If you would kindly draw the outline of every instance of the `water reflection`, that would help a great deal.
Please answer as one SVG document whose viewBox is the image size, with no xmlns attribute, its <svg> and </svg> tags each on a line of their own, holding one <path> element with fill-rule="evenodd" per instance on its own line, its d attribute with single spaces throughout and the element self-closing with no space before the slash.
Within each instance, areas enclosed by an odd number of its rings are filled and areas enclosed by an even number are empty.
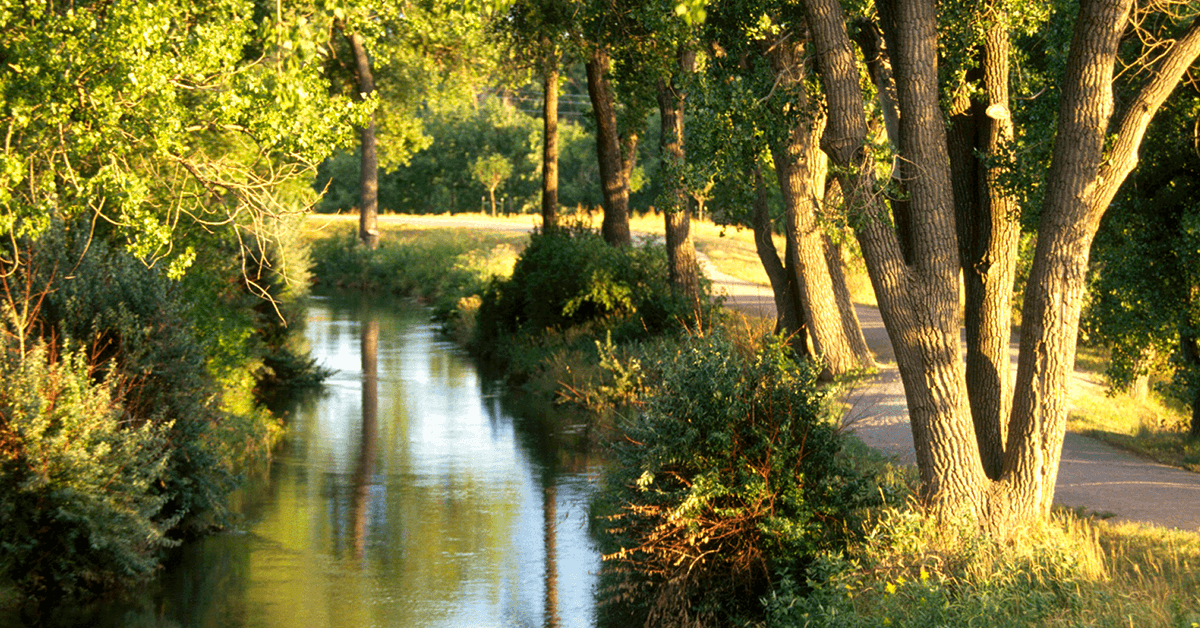
<svg viewBox="0 0 1200 628">
<path fill-rule="evenodd" d="M 330 298 L 315 301 L 310 310 L 307 337 L 318 360 L 336 371 L 323 396 L 298 408 L 292 418 L 290 441 L 274 462 L 269 479 L 244 494 L 245 532 L 217 536 L 187 548 L 164 577 L 158 591 L 89 623 L 110 626 L 283 627 L 593 626 L 595 622 L 593 589 L 600 560 L 587 534 L 586 503 L 596 468 L 586 452 L 564 450 L 562 437 L 543 434 L 536 419 L 513 419 L 505 400 L 480 379 L 472 363 L 457 348 L 439 338 L 424 310 Z"/>
</svg>

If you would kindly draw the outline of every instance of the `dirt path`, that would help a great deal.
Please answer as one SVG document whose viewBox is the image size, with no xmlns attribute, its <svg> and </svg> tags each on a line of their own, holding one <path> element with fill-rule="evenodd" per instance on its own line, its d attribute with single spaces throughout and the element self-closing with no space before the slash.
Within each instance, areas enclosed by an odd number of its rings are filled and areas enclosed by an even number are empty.
<svg viewBox="0 0 1200 628">
<path fill-rule="evenodd" d="M 1055 503 L 1070 507 L 1079 507 L 1120 520 L 1141 522 L 1194 531 L 1200 530 L 1200 475 L 1153 462 L 1085 436 L 1067 433 L 1055 493 Z M 877 308 L 858 304 L 857 311 L 868 343 L 880 363 L 880 372 L 872 382 L 850 393 L 846 423 L 866 444 L 905 463 L 915 464 L 915 454 L 905 398 L 889 340 Z M 726 276 L 707 263 L 705 270 L 714 281 L 714 289 L 727 295 L 727 305 L 749 314 L 774 317 L 774 305 L 770 288 Z M 1083 385 L 1081 373 L 1076 373 L 1071 385 Z"/>
<path fill-rule="evenodd" d="M 1114 516 L 1118 520 L 1142 522 L 1195 531 L 1200 530 L 1200 475 L 1154 463 L 1091 438 L 1067 433 L 1055 495 L 1056 503 Z M 850 409 L 845 420 L 866 444 L 905 463 L 916 463 L 904 392 L 894 361 L 894 355 L 877 308 L 859 304 L 857 311 L 868 343 L 880 364 L 880 372 L 872 382 L 850 393 Z M 769 287 L 735 278 L 721 272 L 701 254 L 701 266 L 714 283 L 714 292 L 727 295 L 727 305 L 744 313 L 770 318 L 774 317 L 773 297 Z M 499 219 L 476 216 L 380 216 L 381 222 L 429 227 L 454 227 L 508 231 L 530 231 L 537 218 L 529 216 Z M 1081 385 L 1082 379 L 1077 372 L 1072 385 Z"/>
</svg>

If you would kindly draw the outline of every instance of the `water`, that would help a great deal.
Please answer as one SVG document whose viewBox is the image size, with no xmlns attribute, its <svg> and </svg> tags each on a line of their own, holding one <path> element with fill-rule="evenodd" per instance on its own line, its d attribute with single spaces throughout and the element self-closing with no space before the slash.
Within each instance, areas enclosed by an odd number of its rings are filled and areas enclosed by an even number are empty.
<svg viewBox="0 0 1200 628">
<path fill-rule="evenodd" d="M 427 323 L 428 311 L 394 302 L 369 303 L 357 297 L 315 298 L 309 310 L 306 335 L 316 359 L 335 370 L 323 394 L 299 407 L 289 421 L 290 437 L 269 471 L 239 496 L 245 520 L 239 531 L 207 538 L 184 549 L 155 587 L 140 600 L 101 612 L 103 619 L 88 618 L 89 625 L 200 627 L 389 627 L 594 626 L 594 589 L 600 560 L 586 527 L 586 504 L 599 467 L 582 449 L 568 447 L 569 435 L 549 434 L 538 420 L 516 418 L 497 389 L 481 378 L 471 360 Z"/>
</svg>

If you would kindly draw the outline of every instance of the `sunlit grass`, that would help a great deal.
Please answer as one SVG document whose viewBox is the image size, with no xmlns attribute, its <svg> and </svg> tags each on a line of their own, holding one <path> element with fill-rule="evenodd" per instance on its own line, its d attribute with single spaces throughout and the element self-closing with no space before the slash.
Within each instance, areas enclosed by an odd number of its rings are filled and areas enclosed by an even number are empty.
<svg viewBox="0 0 1200 628">
<path fill-rule="evenodd" d="M 1200 441 L 1188 437 L 1189 413 L 1179 402 L 1166 398 L 1152 388 L 1142 399 L 1128 393 L 1110 391 L 1103 375 L 1109 360 L 1109 352 L 1102 348 L 1082 346 L 1077 351 L 1075 368 L 1079 374 L 1069 396 L 1071 409 L 1068 415 L 1068 430 L 1094 437 L 1126 450 L 1132 451 L 1162 463 L 1200 473 Z"/>
<path fill-rule="evenodd" d="M 1135 524 L 1112 525 L 1062 512 L 1047 521 L 1008 531 L 1004 538 L 988 537 L 969 521 L 948 524 L 923 514 L 917 508 L 887 509 L 878 512 L 878 523 L 862 543 L 850 547 L 844 555 L 829 556 L 811 590 L 772 599 L 772 625 L 925 627 L 935 625 L 1006 627 L 1045 626 L 1075 626 L 1196 627 L 1200 619 L 1200 535 Z"/>
</svg>

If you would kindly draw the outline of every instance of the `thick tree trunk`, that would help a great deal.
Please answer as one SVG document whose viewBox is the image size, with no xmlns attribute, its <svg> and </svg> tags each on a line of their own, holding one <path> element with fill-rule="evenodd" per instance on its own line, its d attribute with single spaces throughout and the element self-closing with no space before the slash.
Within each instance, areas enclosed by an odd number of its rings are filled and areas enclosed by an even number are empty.
<svg viewBox="0 0 1200 628">
<path fill-rule="evenodd" d="M 926 500 L 937 508 L 954 511 L 963 508 L 982 514 L 987 483 L 970 422 L 958 344 L 957 303 L 957 252 L 946 143 L 937 94 L 936 21 L 933 3 L 917 3 L 895 12 L 899 37 L 892 48 L 900 117 L 898 147 L 908 170 L 901 175 L 907 179 L 913 217 L 908 247 L 904 247 L 891 223 L 889 209 L 877 193 L 855 58 L 846 32 L 844 15 L 837 0 L 805 0 L 805 7 L 828 102 L 829 122 L 822 143 L 837 168 L 851 221 L 861 224 L 857 232 L 886 327 L 891 337 L 907 398 L 916 452 Z M 907 263 L 903 248 L 920 251 Z"/>
<path fill-rule="evenodd" d="M 830 375 L 837 376 L 862 368 L 870 368 L 875 365 L 864 341 L 856 344 L 859 352 L 849 338 L 853 335 L 862 336 L 860 328 L 847 329 L 835 292 L 827 257 L 826 239 L 818 220 L 825 189 L 825 159 L 818 145 L 824 119 L 805 120 L 793 127 L 785 143 L 771 145 L 777 176 L 786 207 L 786 229 L 795 242 L 795 262 L 800 290 L 803 295 L 804 312 L 816 353 L 825 363 Z M 793 47 L 787 42 L 779 42 L 770 50 L 771 63 L 780 84 L 788 89 L 800 86 L 804 72 L 799 47 Z"/>
<path fill-rule="evenodd" d="M 546 60 L 543 78 L 544 101 L 543 106 L 544 129 L 543 140 L 542 203 L 542 229 L 545 234 L 557 229 L 558 185 L 558 88 L 559 73 L 557 56 L 551 53 Z"/>
<path fill-rule="evenodd" d="M 376 145 L 376 130 L 375 115 L 372 111 L 368 125 L 359 129 L 361 142 L 359 224 L 359 237 L 361 244 L 369 249 L 375 249 L 378 244 L 377 216 L 378 212 L 378 163 Z M 354 56 L 359 96 L 364 99 L 375 91 L 374 81 L 369 60 L 362 37 L 356 33 L 348 35 Z"/>
<path fill-rule="evenodd" d="M 632 243 L 629 222 L 629 176 L 632 170 L 638 141 L 636 133 L 628 133 L 623 143 L 617 125 L 613 91 L 606 75 L 609 68 L 609 58 L 605 51 L 599 49 L 594 51 L 586 65 L 589 95 L 597 128 L 597 151 L 603 197 L 604 215 L 601 232 L 606 242 L 614 246 L 628 246 Z"/>
<path fill-rule="evenodd" d="M 896 233 L 886 222 L 886 208 L 873 193 L 874 181 L 856 69 L 837 0 L 804 0 L 831 114 L 824 145 L 839 168 L 851 212 L 860 212 L 858 233 L 905 386 L 926 499 L 943 508 L 969 508 L 994 530 L 1047 514 L 1053 496 L 1064 434 L 1067 377 L 1073 362 L 1089 247 L 1104 210 L 1136 161 L 1136 150 L 1147 124 L 1200 50 L 1200 21 L 1167 47 L 1118 124 L 1115 139 L 1105 151 L 1112 108 L 1113 67 L 1129 8 L 1129 0 L 1086 0 L 1082 3 L 1064 74 L 1057 134 L 1035 255 L 1024 303 L 1019 364 L 999 481 L 987 480 L 966 403 L 966 376 L 957 358 L 957 325 L 953 322 L 955 271 L 960 267 L 947 191 L 951 189 L 944 127 L 937 107 L 935 5 L 932 1 L 905 3 L 879 2 L 880 13 L 896 20 L 887 44 L 893 55 L 900 112 L 900 151 L 912 209 L 912 256 L 906 265 Z"/>
<path fill-rule="evenodd" d="M 948 135 L 960 257 L 965 291 L 966 373 L 971 412 L 984 467 L 990 479 L 1000 479 L 1007 425 L 1011 407 L 1010 367 L 1011 303 L 1020 231 L 1017 201 L 1003 190 L 994 168 L 987 165 L 987 158 L 998 156 L 1004 144 L 1013 137 L 1008 103 L 1009 44 L 1003 16 L 997 15 L 987 30 L 983 46 L 978 50 L 980 71 L 969 74 L 968 80 L 982 87 L 973 99 L 963 97 L 954 103 Z M 1004 10 L 998 6 L 991 9 L 996 12 Z"/>
<path fill-rule="evenodd" d="M 662 170 L 667 174 L 662 179 L 664 186 L 662 208 L 664 216 L 669 279 L 675 291 L 695 305 L 699 306 L 699 269 L 696 252 L 690 232 L 689 196 L 682 178 L 685 157 L 684 140 L 684 96 L 675 82 L 660 78 L 657 83 L 657 96 L 661 120 L 660 150 L 662 157 Z M 681 49 L 678 62 L 678 72 L 683 73 L 691 72 L 694 64 L 694 52 L 688 49 Z"/>
</svg>

